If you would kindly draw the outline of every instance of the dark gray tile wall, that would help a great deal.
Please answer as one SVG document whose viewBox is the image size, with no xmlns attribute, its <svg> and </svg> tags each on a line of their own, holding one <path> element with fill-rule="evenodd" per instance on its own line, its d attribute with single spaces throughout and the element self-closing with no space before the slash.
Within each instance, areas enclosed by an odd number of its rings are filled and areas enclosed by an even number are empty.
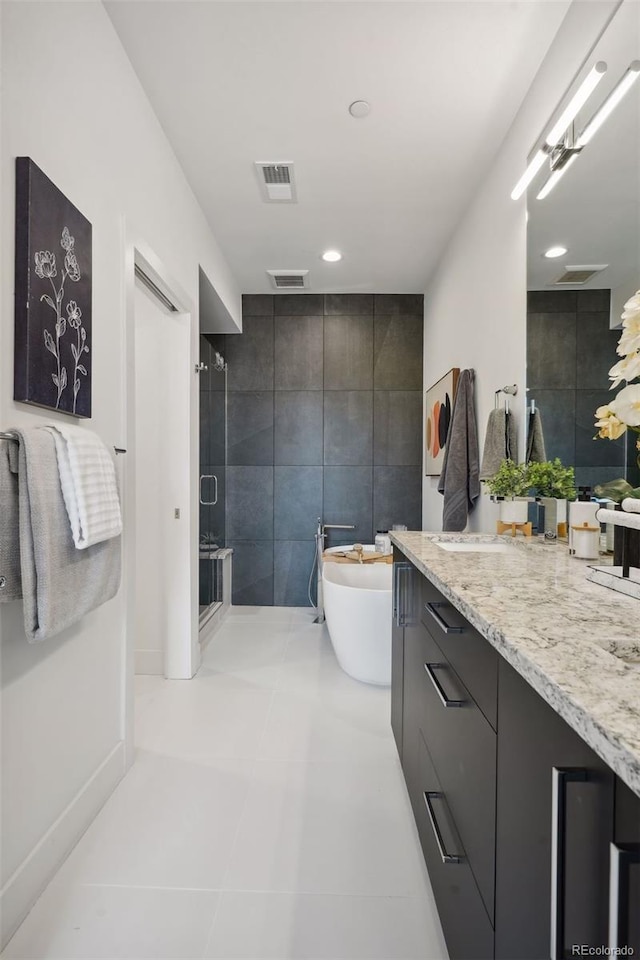
<svg viewBox="0 0 640 960">
<path fill-rule="evenodd" d="M 528 294 L 527 338 L 527 375 L 528 397 L 535 399 L 541 414 L 548 458 L 560 457 L 564 464 L 575 466 L 577 484 L 590 486 L 623 474 L 625 459 L 625 438 L 615 441 L 595 440 L 594 414 L 596 407 L 610 400 L 608 372 L 616 358 L 616 348 L 620 333 L 609 328 L 610 290 L 586 290 L 582 291 L 533 291 Z"/>
<path fill-rule="evenodd" d="M 377 529 L 401 522 L 414 529 L 421 529 L 422 385 L 423 298 L 419 296 L 354 294 L 253 296 L 243 297 L 243 335 L 226 335 L 223 352 L 228 362 L 228 464 L 226 474 L 227 543 L 234 548 L 233 602 L 237 604 L 308 605 L 308 582 L 314 555 L 314 537 L 318 516 L 328 523 L 353 523 L 356 530 L 331 532 L 327 545 L 372 541 Z M 204 449 L 213 449 L 204 429 L 200 438 Z"/>
</svg>

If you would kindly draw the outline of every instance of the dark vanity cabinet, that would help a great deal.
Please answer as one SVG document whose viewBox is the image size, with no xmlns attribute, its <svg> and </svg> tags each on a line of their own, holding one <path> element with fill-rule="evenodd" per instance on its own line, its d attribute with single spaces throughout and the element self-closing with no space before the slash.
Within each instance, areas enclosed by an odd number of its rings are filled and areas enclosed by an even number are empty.
<svg viewBox="0 0 640 960">
<path fill-rule="evenodd" d="M 498 750 L 496 864 L 496 958 L 503 960 L 539 960 L 545 956 L 554 960 L 571 956 L 572 945 L 602 946 L 608 943 L 609 883 L 609 846 L 613 836 L 614 775 L 608 767 L 533 689 L 503 660 L 499 669 L 499 727 Z"/>
<path fill-rule="evenodd" d="M 573 947 L 634 946 L 638 955 L 640 915 L 640 799 L 614 777 L 614 773 L 417 569 L 399 551 L 395 557 L 392 677 L 392 723 L 419 834 L 451 960 L 556 960 L 574 955 Z"/>
<path fill-rule="evenodd" d="M 621 948 L 627 946 L 634 951 L 629 956 L 640 957 L 640 799 L 623 783 L 617 778 L 615 788 L 615 806 L 614 839 L 610 847 L 609 896 L 610 909 L 608 946 Z"/>
</svg>

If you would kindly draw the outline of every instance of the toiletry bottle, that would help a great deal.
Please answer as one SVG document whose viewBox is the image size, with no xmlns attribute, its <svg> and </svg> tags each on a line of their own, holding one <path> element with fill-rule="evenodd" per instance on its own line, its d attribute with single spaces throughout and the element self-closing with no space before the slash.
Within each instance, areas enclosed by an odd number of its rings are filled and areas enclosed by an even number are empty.
<svg viewBox="0 0 640 960">
<path fill-rule="evenodd" d="M 386 554 L 391 552 L 391 542 L 387 530 L 378 530 L 375 539 L 375 551 L 379 553 Z"/>
</svg>

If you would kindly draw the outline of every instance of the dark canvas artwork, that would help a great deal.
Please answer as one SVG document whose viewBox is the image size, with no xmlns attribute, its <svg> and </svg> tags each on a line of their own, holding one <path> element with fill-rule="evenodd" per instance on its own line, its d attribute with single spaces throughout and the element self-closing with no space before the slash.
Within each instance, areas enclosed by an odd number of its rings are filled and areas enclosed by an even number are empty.
<svg viewBox="0 0 640 960">
<path fill-rule="evenodd" d="M 15 309 L 14 399 L 84 418 L 91 417 L 91 369 L 92 347 L 91 324 L 92 290 L 91 278 L 92 256 L 92 228 L 89 222 L 29 157 L 19 157 L 16 161 L 16 240 Z"/>
</svg>

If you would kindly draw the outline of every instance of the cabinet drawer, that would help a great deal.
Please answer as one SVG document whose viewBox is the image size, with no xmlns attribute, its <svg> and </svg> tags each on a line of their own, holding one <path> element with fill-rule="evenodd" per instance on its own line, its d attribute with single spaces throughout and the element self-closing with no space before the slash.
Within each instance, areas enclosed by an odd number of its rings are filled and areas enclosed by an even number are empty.
<svg viewBox="0 0 640 960">
<path fill-rule="evenodd" d="M 437 589 L 427 578 L 422 577 L 421 606 L 421 620 L 433 636 L 486 717 L 493 727 L 497 730 L 497 695 L 498 653 L 469 623 L 466 619 Z"/>
<path fill-rule="evenodd" d="M 431 758 L 419 731 L 412 730 L 410 743 L 405 744 L 412 757 L 412 774 L 409 786 L 409 791 L 419 835 L 448 949 L 451 960 L 492 960 L 494 953 L 494 931 L 484 905 L 448 804 L 448 799 L 438 778 Z"/>
<path fill-rule="evenodd" d="M 421 730 L 459 832 L 488 913 L 493 920 L 495 871 L 496 762 L 497 747 L 496 734 L 455 672 L 447 662 L 438 646 L 425 628 L 416 628 L 405 633 L 405 675 L 408 681 L 404 701 L 416 705 L 404 722 Z"/>
</svg>

